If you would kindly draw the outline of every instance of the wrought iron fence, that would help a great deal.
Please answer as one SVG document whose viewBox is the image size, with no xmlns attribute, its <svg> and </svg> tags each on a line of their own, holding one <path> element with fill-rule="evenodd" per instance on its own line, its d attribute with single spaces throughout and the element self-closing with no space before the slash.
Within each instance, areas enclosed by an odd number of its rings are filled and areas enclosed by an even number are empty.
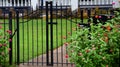
<svg viewBox="0 0 120 67">
<path fill-rule="evenodd" d="M 73 66 L 73 63 L 70 63 L 70 62 L 67 57 L 67 48 L 68 44 L 67 43 L 70 37 L 75 35 L 77 29 L 78 31 L 78 25 L 89 26 L 90 21 L 91 23 L 90 18 L 91 18 L 97 15 L 107 14 L 110 16 L 110 8 L 104 9 L 99 9 L 101 10 L 96 9 L 92 9 L 88 8 L 88 9 L 79 8 L 75 11 L 71 11 L 71 10 L 70 6 L 66 5 L 67 6 L 60 4 L 62 5 L 58 5 L 56 2 L 56 5 L 52 5 L 54 4 L 50 1 L 51 2 L 46 2 L 46 6 L 37 6 L 35 12 L 32 8 L 23 6 L 14 8 L 15 7 L 9 7 L 14 9 L 12 9 L 12 10 L 7 7 L 1 7 L 2 18 L 0 18 L 0 25 L 2 25 L 4 30 L 4 32 L 8 29 L 13 32 L 9 36 L 11 40 L 13 41 L 9 42 L 9 48 L 11 48 L 11 50 L 9 54 L 9 57 L 4 61 L 8 60 L 10 64 L 16 63 L 14 64 L 27 65 L 39 65 L 43 66 L 47 64 L 48 66 L 52 65 L 57 66 L 62 65 L 63 67 L 68 66 Z M 5 15 L 9 15 L 7 19 Z M 28 2 L 28 0 L 25 1 Z"/>
</svg>

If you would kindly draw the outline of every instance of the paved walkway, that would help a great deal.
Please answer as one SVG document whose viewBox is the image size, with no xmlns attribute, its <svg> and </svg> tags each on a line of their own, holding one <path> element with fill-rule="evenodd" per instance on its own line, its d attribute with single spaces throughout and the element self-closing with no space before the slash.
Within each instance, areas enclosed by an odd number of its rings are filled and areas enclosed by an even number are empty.
<svg viewBox="0 0 120 67">
<path fill-rule="evenodd" d="M 56 62 L 61 63 L 71 63 L 69 62 L 68 62 L 66 58 L 65 59 L 66 51 L 66 46 L 65 45 L 61 47 L 59 47 L 59 48 L 54 50 L 54 63 L 58 63 Z M 75 67 L 71 64 L 54 64 L 54 66 L 46 66 L 46 64 L 43 64 L 43 65 L 40 63 L 37 65 L 38 64 L 34 63 L 33 66 L 31 62 L 29 65 L 26 63 L 24 65 L 22 64 L 19 65 L 19 67 Z M 47 62 L 46 61 L 46 54 L 42 55 L 29 61 L 30 62 L 34 61 L 34 62 L 37 62 L 37 58 L 39 62 L 41 62 L 42 62 L 42 58 L 43 58 L 43 62 Z M 62 50 L 62 51 L 61 52 L 61 50 Z M 57 59 L 57 57 L 58 57 L 58 58 Z"/>
</svg>

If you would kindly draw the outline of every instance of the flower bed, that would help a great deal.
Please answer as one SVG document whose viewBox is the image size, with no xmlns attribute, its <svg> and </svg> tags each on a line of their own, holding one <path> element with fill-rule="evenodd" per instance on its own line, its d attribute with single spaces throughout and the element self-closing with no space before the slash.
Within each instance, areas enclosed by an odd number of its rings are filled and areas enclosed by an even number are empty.
<svg viewBox="0 0 120 67">
<path fill-rule="evenodd" d="M 2 31 L 2 26 L 0 26 L 0 66 L 4 66 L 6 64 L 3 62 L 6 62 L 6 59 L 8 55 L 10 50 L 11 50 L 8 45 L 9 40 L 10 41 L 9 37 L 8 37 L 11 31 L 7 30 L 6 32 L 8 33 L 4 33 L 3 29 Z"/>
<path fill-rule="evenodd" d="M 106 24 L 101 24 L 101 23 L 94 25 L 92 23 L 90 24 L 90 28 L 79 28 L 79 30 L 75 32 L 77 32 L 77 34 L 70 39 L 70 43 L 69 44 L 71 45 L 68 45 L 68 50 L 67 48 L 68 52 L 69 60 L 73 63 L 75 63 L 76 67 L 117 67 L 119 66 L 119 62 L 120 56 L 119 58 L 120 38 L 120 30 L 119 26 L 120 22 L 120 9 L 116 9 L 119 11 L 115 11 L 115 17 L 113 19 L 106 21 Z"/>
</svg>

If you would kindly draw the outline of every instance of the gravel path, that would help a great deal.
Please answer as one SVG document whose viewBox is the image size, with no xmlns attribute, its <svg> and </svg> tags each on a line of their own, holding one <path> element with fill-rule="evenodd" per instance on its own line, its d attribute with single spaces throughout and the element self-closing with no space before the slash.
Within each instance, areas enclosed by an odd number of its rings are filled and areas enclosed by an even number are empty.
<svg viewBox="0 0 120 67">
<path fill-rule="evenodd" d="M 61 63 L 71 63 L 65 58 L 66 52 L 66 46 L 65 45 L 61 47 L 59 47 L 59 48 L 54 50 L 54 63 L 58 63 L 56 62 Z M 46 64 L 43 64 L 43 65 L 40 63 L 37 65 L 37 63 L 31 64 L 33 63 L 29 63 L 29 65 L 26 63 L 23 64 L 25 65 L 21 64 L 20 63 L 19 67 L 75 67 L 71 64 L 54 64 L 54 66 L 46 66 Z M 43 57 L 43 62 L 46 62 L 46 54 L 45 54 L 42 56 L 40 56 L 29 61 L 30 62 L 35 61 L 33 62 L 37 62 L 37 58 L 39 63 L 40 62 L 41 62 L 42 61 L 42 57 Z M 63 51 L 61 51 L 62 48 Z M 58 55 L 57 53 L 58 51 Z M 57 57 L 58 57 L 58 58 L 57 59 Z"/>
</svg>

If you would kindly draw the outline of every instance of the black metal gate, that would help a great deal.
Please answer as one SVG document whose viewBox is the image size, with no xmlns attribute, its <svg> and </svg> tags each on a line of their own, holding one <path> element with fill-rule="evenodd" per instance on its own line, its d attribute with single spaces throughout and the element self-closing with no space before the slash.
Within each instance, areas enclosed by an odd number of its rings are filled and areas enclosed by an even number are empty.
<svg viewBox="0 0 120 67">
<path fill-rule="evenodd" d="M 66 42 L 67 44 L 68 37 L 72 36 L 73 33 L 77 27 L 77 22 L 76 22 L 78 19 L 77 17 L 76 20 L 72 20 L 73 18 L 69 16 L 73 14 L 66 15 L 70 12 L 70 6 L 57 6 L 57 2 L 55 6 L 54 7 L 52 1 L 47 1 L 46 4 L 46 6 L 39 7 L 38 6 L 36 11 L 31 10 L 31 12 L 26 15 L 24 15 L 20 17 L 19 15 L 21 11 L 22 10 L 17 11 L 16 16 L 17 21 L 16 22 L 20 24 L 17 27 L 19 31 L 17 31 L 18 34 L 17 39 L 18 37 L 17 46 L 16 58 L 17 64 L 24 65 L 34 65 L 43 66 L 43 67 L 47 65 L 48 66 L 55 66 L 55 67 L 60 65 L 60 67 L 62 66 L 64 67 L 69 65 L 70 66 L 74 66 L 68 61 L 67 54 L 67 47 Z M 75 23 L 71 23 L 74 21 Z M 26 17 L 28 18 L 25 18 Z M 68 19 L 69 18 L 71 19 Z"/>
<path fill-rule="evenodd" d="M 8 60 L 10 64 L 15 64 L 13 63 L 20 65 L 20 66 L 23 65 L 23 67 L 27 65 L 37 65 L 41 67 L 42 66 L 53 66 L 58 67 L 56 66 L 63 67 L 67 67 L 65 66 L 71 67 L 69 66 L 73 67 L 75 65 L 72 63 L 70 63 L 69 59 L 68 61 L 67 47 L 69 44 L 69 40 L 72 36 L 76 34 L 76 31 L 80 25 L 83 26 L 89 26 L 90 20 L 91 17 L 97 15 L 96 10 L 93 11 L 95 11 L 94 14 L 91 14 L 93 10 L 94 9 L 87 8 L 89 9 L 78 8 L 77 10 L 73 11 L 71 11 L 71 6 L 69 5 L 65 5 L 59 4 L 58 6 L 57 2 L 54 6 L 52 1 L 47 1 L 46 4 L 46 6 L 37 6 L 35 11 L 30 7 L 24 7 L 24 9 L 20 7 L 14 8 L 5 7 L 5 11 L 3 12 L 3 16 L 0 20 L 0 22 L 4 22 L 2 23 L 0 23 L 3 27 L 4 25 L 4 31 L 8 29 L 12 32 L 9 37 L 9 38 L 13 40 L 9 42 L 9 48 L 11 48 L 11 50 L 9 54 L 9 60 Z M 8 17 L 4 15 L 6 15 L 6 11 L 7 11 Z M 109 13 L 108 9 L 104 9 L 107 10 L 105 11 Z M 102 12 L 103 11 L 99 12 L 102 13 Z M 84 13 L 85 12 L 87 13 Z"/>
</svg>

